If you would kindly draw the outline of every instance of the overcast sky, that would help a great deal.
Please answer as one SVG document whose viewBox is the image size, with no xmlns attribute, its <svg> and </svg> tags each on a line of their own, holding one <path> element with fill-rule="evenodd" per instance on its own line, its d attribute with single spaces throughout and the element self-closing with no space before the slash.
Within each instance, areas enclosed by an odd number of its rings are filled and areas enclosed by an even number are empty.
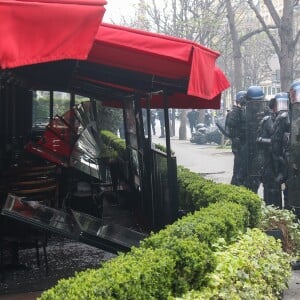
<svg viewBox="0 0 300 300">
<path fill-rule="evenodd" d="M 137 0 L 107 0 L 107 5 L 105 6 L 106 10 L 103 21 L 109 23 L 111 19 L 112 20 L 117 23 L 120 18 L 120 16 L 129 16 L 133 14 L 134 9 L 133 5 L 137 3 L 139 1 Z"/>
</svg>

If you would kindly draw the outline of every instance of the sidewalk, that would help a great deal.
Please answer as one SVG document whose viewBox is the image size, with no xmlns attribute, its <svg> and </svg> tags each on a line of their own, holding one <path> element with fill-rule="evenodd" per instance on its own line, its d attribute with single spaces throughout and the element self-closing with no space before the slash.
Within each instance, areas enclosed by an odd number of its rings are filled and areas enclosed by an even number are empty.
<svg viewBox="0 0 300 300">
<path fill-rule="evenodd" d="M 42 292 L 29 292 L 31 293 L 26 293 L 16 294 L 0 296 L 0 300 L 34 300 L 41 295 Z"/>
</svg>

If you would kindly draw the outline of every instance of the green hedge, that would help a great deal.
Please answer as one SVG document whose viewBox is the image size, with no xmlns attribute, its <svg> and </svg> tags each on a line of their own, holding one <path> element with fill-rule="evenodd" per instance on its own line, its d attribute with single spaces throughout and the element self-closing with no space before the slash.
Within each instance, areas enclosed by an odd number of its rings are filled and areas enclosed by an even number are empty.
<svg viewBox="0 0 300 300">
<path fill-rule="evenodd" d="M 117 155 L 124 159 L 126 159 L 127 155 L 126 150 L 126 144 L 125 140 L 119 138 L 118 136 L 111 132 L 106 130 L 102 130 L 101 133 L 101 137 L 103 141 L 103 144 L 107 147 L 112 151 L 115 151 Z"/>
<path fill-rule="evenodd" d="M 225 184 L 219 184 L 201 177 L 197 174 L 183 167 L 178 167 L 177 176 L 178 180 L 180 204 L 181 208 L 191 211 L 197 210 L 210 204 L 220 201 L 229 201 L 241 204 L 247 207 L 250 214 L 250 227 L 257 227 L 261 219 L 261 211 L 262 201 L 259 196 L 244 187 Z"/>
<path fill-rule="evenodd" d="M 103 264 L 102 268 L 79 273 L 73 278 L 61 280 L 55 287 L 42 294 L 41 299 L 142 299 L 166 299 L 168 295 L 180 295 L 192 289 L 199 289 L 207 284 L 207 276 L 215 267 L 215 260 L 212 252 L 213 246 L 220 238 L 231 241 L 237 236 L 240 231 L 245 231 L 248 222 L 249 214 L 246 208 L 241 205 L 230 203 L 216 203 L 195 213 L 182 218 L 157 234 L 153 234 L 142 242 L 140 248 L 134 249 L 129 254 L 123 254 L 112 260 Z"/>
<path fill-rule="evenodd" d="M 252 229 L 245 234 L 240 236 L 239 241 L 219 250 L 214 253 L 217 263 L 217 267 L 209 276 L 209 281 L 206 287 L 199 291 L 190 291 L 183 296 L 175 299 L 188 300 L 204 300 L 211 299 L 234 300 L 246 299 L 261 300 L 275 300 L 281 298 L 282 291 L 286 289 L 291 270 L 289 265 L 290 259 L 288 255 L 281 250 L 281 245 L 280 241 L 268 236 L 257 229 Z"/>
<path fill-rule="evenodd" d="M 121 254 L 117 257 L 104 263 L 102 267 L 96 270 L 92 269 L 78 273 L 72 278 L 60 280 L 58 284 L 53 288 L 43 293 L 40 299 L 47 300 L 66 300 L 64 299 L 72 300 L 103 299 L 107 300 L 112 299 L 130 299 L 139 300 L 150 299 L 148 300 L 166 299 L 170 294 L 174 280 L 175 262 L 169 251 L 161 249 L 134 249 L 129 253 L 125 254 Z"/>
<path fill-rule="evenodd" d="M 232 241 L 238 234 L 240 232 L 244 232 L 249 224 L 249 212 L 245 207 L 231 202 L 226 203 L 222 202 L 218 203 L 212 204 L 207 207 L 188 215 L 169 225 L 164 229 L 157 233 L 153 233 L 146 239 L 142 241 L 141 246 L 146 248 L 150 247 L 155 248 L 163 247 L 169 237 L 184 238 L 195 236 L 199 241 L 207 243 L 211 247 L 216 243 L 219 238 L 223 238 L 228 242 Z"/>
<path fill-rule="evenodd" d="M 176 276 L 176 285 L 173 289 L 173 294 L 181 294 L 186 290 L 193 288 L 197 289 L 206 284 L 206 274 L 212 271 L 214 264 L 212 253 L 214 244 L 221 238 L 230 241 L 234 240 L 238 233 L 245 231 L 249 218 L 247 209 L 237 204 L 231 203 L 216 203 L 208 207 L 182 218 L 164 229 L 157 233 L 152 233 L 148 238 L 141 242 L 141 248 L 149 248 L 156 249 L 160 248 L 167 249 L 175 253 L 176 267 L 177 265 Z"/>
</svg>

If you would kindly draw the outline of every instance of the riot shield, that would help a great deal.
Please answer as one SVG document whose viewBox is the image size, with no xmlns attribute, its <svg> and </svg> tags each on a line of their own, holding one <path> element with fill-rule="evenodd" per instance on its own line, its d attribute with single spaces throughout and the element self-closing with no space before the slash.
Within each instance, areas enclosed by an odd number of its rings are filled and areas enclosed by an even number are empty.
<svg viewBox="0 0 300 300">
<path fill-rule="evenodd" d="M 298 102 L 293 104 L 292 103 L 291 112 L 291 129 L 290 136 L 289 152 L 289 157 L 288 164 L 289 162 L 288 173 L 288 205 L 293 208 L 298 216 L 300 215 L 300 103 Z"/>
<path fill-rule="evenodd" d="M 259 185 L 263 167 L 263 156 L 260 152 L 256 142 L 257 137 L 257 133 L 259 126 L 260 122 L 266 114 L 266 108 L 268 105 L 268 101 L 262 100 L 253 100 L 247 102 L 246 107 L 245 113 L 246 117 L 246 137 L 247 147 L 246 159 L 247 181 L 246 186 L 256 193 Z"/>
</svg>

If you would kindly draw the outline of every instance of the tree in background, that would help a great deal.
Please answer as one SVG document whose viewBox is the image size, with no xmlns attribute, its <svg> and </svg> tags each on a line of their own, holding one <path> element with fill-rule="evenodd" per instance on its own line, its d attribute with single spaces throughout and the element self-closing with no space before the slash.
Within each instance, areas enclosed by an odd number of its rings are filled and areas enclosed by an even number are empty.
<svg viewBox="0 0 300 300">
<path fill-rule="evenodd" d="M 294 63 L 296 46 L 299 41 L 300 35 L 300 30 L 295 28 L 294 23 L 294 10 L 297 5 L 299 5 L 299 0 L 283 0 L 283 7 L 282 16 L 276 9 L 273 2 L 270 0 L 262 0 L 268 10 L 275 25 L 276 30 L 271 30 L 260 12 L 258 7 L 253 0 L 247 0 L 250 7 L 255 13 L 256 16 L 268 37 L 272 44 L 279 61 L 280 67 L 280 73 L 281 91 L 288 91 L 291 83 L 294 77 Z"/>
<path fill-rule="evenodd" d="M 233 100 L 236 91 L 246 89 L 251 85 L 257 84 L 266 79 L 270 79 L 273 74 L 270 65 L 270 59 L 275 54 L 279 57 L 281 84 L 281 89 L 286 91 L 294 77 L 294 63 L 297 62 L 295 54 L 296 45 L 299 40 L 299 30 L 293 34 L 295 30 L 293 17 L 295 7 L 299 4 L 299 0 L 283 0 L 284 9 L 281 17 L 271 0 L 193 0 L 139 0 L 136 9 L 135 15 L 131 18 L 123 18 L 123 25 L 192 40 L 221 52 L 221 57 L 217 60 L 232 84 L 231 89 L 222 95 L 230 93 Z M 268 24 L 261 15 L 257 5 L 264 2 L 274 22 Z M 181 131 L 184 140 L 184 127 Z M 228 108 L 225 101 L 224 109 Z M 185 117 L 184 113 L 181 118 Z"/>
<path fill-rule="evenodd" d="M 122 109 L 118 109 L 106 107 L 100 105 L 98 108 L 99 127 L 103 130 L 108 130 L 116 134 L 117 134 L 118 130 L 123 124 L 123 113 Z"/>
</svg>

